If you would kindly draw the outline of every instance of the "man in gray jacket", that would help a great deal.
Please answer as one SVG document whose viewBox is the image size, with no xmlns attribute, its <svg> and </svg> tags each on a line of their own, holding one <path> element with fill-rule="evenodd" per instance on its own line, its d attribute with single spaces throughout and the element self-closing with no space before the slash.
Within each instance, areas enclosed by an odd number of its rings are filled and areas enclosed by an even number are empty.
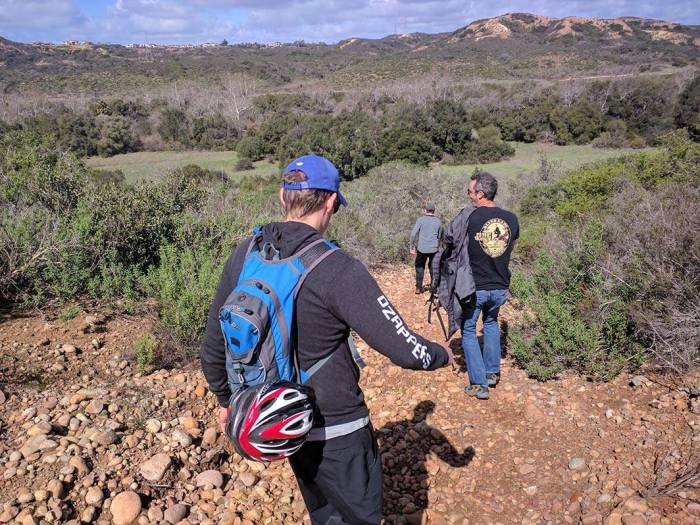
<svg viewBox="0 0 700 525">
<path fill-rule="evenodd" d="M 435 216 L 435 205 L 429 202 L 425 208 L 425 214 L 417 219 L 410 236 L 410 252 L 415 255 L 416 288 L 415 294 L 419 294 L 424 291 L 423 284 L 425 266 L 427 261 L 431 279 L 433 275 L 432 264 L 433 258 L 438 250 L 440 241 L 443 234 L 443 230 L 441 222 L 439 218 Z"/>
</svg>

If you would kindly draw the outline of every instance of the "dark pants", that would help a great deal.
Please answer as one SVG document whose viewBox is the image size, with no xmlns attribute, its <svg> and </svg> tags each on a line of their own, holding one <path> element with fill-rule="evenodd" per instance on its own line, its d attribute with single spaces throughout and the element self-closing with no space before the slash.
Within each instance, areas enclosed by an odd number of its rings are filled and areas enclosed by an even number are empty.
<svg viewBox="0 0 700 525">
<path fill-rule="evenodd" d="M 379 524 L 381 520 L 383 479 L 380 455 L 373 428 L 369 425 L 353 433 L 326 441 L 308 442 L 296 453 L 289 458 L 313 525 L 339 525 L 343 524 L 372 525 Z"/>
<path fill-rule="evenodd" d="M 423 285 L 425 266 L 427 260 L 430 276 L 430 281 L 432 284 L 432 263 L 435 253 L 423 253 L 417 250 L 415 260 L 416 282 L 416 288 L 418 289 L 422 288 Z"/>
</svg>

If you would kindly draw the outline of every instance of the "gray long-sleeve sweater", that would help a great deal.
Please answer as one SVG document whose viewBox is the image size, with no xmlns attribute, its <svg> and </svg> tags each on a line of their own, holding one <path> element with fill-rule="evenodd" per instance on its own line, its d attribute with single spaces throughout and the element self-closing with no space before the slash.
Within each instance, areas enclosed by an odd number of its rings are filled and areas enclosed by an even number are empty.
<svg viewBox="0 0 700 525">
<path fill-rule="evenodd" d="M 434 253 L 438 251 L 440 240 L 443 234 L 443 230 L 441 222 L 439 218 L 433 215 L 425 215 L 418 218 L 411 232 L 410 239 L 410 243 L 411 247 L 415 247 L 420 253 Z"/>
</svg>

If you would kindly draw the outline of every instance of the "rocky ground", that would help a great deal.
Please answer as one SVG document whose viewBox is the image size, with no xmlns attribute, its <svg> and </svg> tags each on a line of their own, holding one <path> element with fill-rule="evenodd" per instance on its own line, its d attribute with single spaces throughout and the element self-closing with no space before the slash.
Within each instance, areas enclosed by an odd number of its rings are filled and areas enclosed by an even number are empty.
<svg viewBox="0 0 700 525">
<path fill-rule="evenodd" d="M 700 404 L 665 377 L 624 375 L 609 383 L 597 384 L 571 375 L 543 384 L 529 379 L 506 358 L 501 383 L 486 402 L 462 394 L 466 379 L 464 368 L 427 373 L 401 371 L 360 341 L 358 345 L 368 364 L 361 381 L 380 441 L 385 475 L 385 513 L 389 523 L 471 524 L 494 523 L 676 524 L 700 523 L 700 489 L 693 487 L 700 445 Z M 88 308 L 73 319 L 61 322 L 52 312 L 2 316 L 0 327 L 0 523 L 160 523 L 293 524 L 309 521 L 288 464 L 266 465 L 244 461 L 233 453 L 215 425 L 216 403 L 196 365 L 140 373 L 134 358 L 134 341 L 150 327 L 149 319 L 117 315 L 104 308 Z M 378 274 L 378 279 L 410 326 L 438 340 L 440 325 L 425 323 L 425 296 L 414 296 L 410 267 Z M 450 342 L 459 354 L 459 341 Z M 506 306 L 502 318 L 511 318 Z"/>
</svg>

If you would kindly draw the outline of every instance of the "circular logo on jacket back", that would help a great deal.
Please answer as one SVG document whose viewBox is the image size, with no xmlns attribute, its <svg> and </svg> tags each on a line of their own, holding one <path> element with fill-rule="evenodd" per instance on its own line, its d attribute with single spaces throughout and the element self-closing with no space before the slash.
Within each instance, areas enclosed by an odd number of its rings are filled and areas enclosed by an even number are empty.
<svg viewBox="0 0 700 525">
<path fill-rule="evenodd" d="M 493 258 L 500 256 L 506 251 L 510 240 L 511 232 L 507 222 L 500 218 L 492 218 L 485 223 L 479 232 L 475 235 L 475 239 L 479 242 L 482 248 L 486 254 Z"/>
</svg>

